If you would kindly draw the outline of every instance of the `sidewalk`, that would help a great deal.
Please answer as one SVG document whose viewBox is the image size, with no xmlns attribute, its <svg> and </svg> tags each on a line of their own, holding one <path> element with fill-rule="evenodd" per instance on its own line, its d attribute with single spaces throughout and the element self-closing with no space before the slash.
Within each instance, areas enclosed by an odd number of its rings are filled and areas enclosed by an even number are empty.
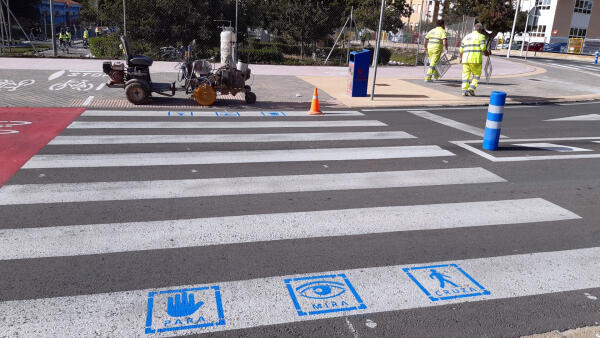
<svg viewBox="0 0 600 338">
<path fill-rule="evenodd" d="M 60 70 L 83 71 L 100 71 L 105 60 L 93 59 L 33 58 L 0 58 L 0 70 Z M 267 65 L 249 65 L 254 75 L 282 75 L 305 76 L 347 77 L 348 67 L 326 66 L 301 66 Z M 494 58 L 494 76 L 499 77 L 525 76 L 536 72 L 536 68 L 528 65 L 511 62 L 501 58 Z M 424 73 L 424 67 L 420 66 L 415 67 L 403 66 L 379 66 L 377 77 L 384 78 L 421 79 Z M 155 61 L 151 69 L 152 73 L 178 73 L 177 62 Z M 459 79 L 461 75 L 461 65 L 453 65 L 445 77 Z"/>
<path fill-rule="evenodd" d="M 600 99 L 600 78 L 592 76 L 588 79 L 580 74 L 571 74 L 552 69 L 546 70 L 521 61 L 510 61 L 503 57 L 492 56 L 493 76 L 488 84 L 483 76 L 476 97 L 462 97 L 460 93 L 462 66 L 454 63 L 442 81 L 424 84 L 424 67 L 386 66 L 378 67 L 377 84 L 373 101 L 368 97 L 353 98 L 347 95 L 348 67 L 311 66 L 249 65 L 254 76 L 251 84 L 259 99 L 255 105 L 247 106 L 241 97 L 232 97 L 217 101 L 217 106 L 238 109 L 244 108 L 275 109 L 282 107 L 308 108 L 314 87 L 319 88 L 322 106 L 329 108 L 396 107 L 486 105 L 490 91 L 499 90 L 509 93 L 508 103 L 537 103 Z M 25 79 L 35 79 L 37 85 L 23 88 L 14 93 L 0 90 L 2 105 L 15 106 L 29 105 L 36 106 L 41 104 L 59 106 L 64 105 L 111 109 L 121 108 L 130 109 L 139 108 L 126 101 L 122 90 L 102 88 L 101 82 L 107 79 L 97 78 L 97 89 L 90 92 L 65 89 L 59 93 L 47 88 L 57 81 L 79 76 L 83 82 L 91 76 L 85 72 L 101 73 L 103 60 L 85 59 L 10 58 L 0 58 L 0 78 L 18 82 Z M 177 62 L 155 62 L 152 68 L 153 79 L 158 82 L 170 82 L 176 79 Z M 162 108 L 175 105 L 179 108 L 200 108 L 183 93 L 178 93 L 176 98 L 157 98 L 154 104 Z M 56 79 L 54 73 L 63 73 L 62 78 Z M 23 97 L 38 98 L 34 102 Z M 372 86 L 371 82 L 368 87 L 370 94 Z M 371 80 L 374 71 L 371 67 Z"/>
</svg>

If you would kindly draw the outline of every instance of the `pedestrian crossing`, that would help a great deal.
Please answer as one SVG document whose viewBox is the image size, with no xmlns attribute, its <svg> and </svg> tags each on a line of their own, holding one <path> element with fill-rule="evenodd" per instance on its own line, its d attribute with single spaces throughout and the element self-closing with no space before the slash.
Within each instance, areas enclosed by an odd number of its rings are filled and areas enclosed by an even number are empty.
<svg viewBox="0 0 600 338">
<path fill-rule="evenodd" d="M 463 248 L 476 231 L 508 233 L 581 222 L 581 216 L 540 196 L 513 196 L 508 179 L 474 162 L 447 162 L 460 156 L 447 144 L 430 144 L 413 131 L 395 130 L 385 122 L 354 114 L 336 116 L 326 120 L 274 118 L 256 121 L 220 120 L 206 116 L 191 121 L 168 117 L 158 121 L 153 113 L 137 112 L 131 121 L 112 113 L 88 111 L 23 167 L 22 172 L 41 174 L 34 182 L 18 176 L 0 189 L 0 262 L 25 269 L 40 264 L 83 285 L 93 285 L 100 277 L 106 293 L 83 287 L 63 292 L 55 290 L 45 297 L 17 297 L 29 287 L 36 288 L 37 278 L 21 282 L 0 299 L 0 334 L 9 336 L 70 337 L 106 336 L 141 337 L 152 335 L 171 336 L 253 328 L 352 315 L 418 309 L 463 302 L 522 297 L 600 287 L 600 276 L 594 271 L 599 248 L 494 255 L 478 253 L 466 257 L 451 250 L 448 259 L 424 259 L 396 265 L 395 252 L 379 252 L 381 263 L 363 265 L 360 255 L 347 262 L 321 264 L 334 249 L 314 250 L 313 243 L 364 241 L 364 245 L 383 245 L 384 238 L 400 234 L 425 241 L 434 233 L 442 237 L 464 230 L 464 239 L 447 247 Z M 122 275 L 96 276 L 76 272 L 94 261 L 100 271 L 103 259 L 127 261 L 135 255 L 141 264 L 113 268 L 122 274 L 129 269 L 144 273 L 138 285 L 129 284 Z M 171 143 L 234 147 L 238 150 L 162 152 L 152 147 Z M 195 249 L 253 252 L 236 256 L 236 262 L 186 254 Z M 84 214 L 103 215 L 102 209 L 114 204 L 121 215 L 90 216 L 87 222 L 73 222 L 64 212 L 71 206 Z M 270 246 L 304 253 L 291 261 L 285 253 L 261 263 L 261 250 Z M 197 280 L 180 279 L 176 274 L 156 275 L 156 271 L 174 264 L 182 270 L 197 270 Z M 26 210 L 39 210 L 39 224 L 28 224 L 8 216 Z M 131 174 L 144 167 L 163 170 L 161 180 Z M 105 181 L 85 174 L 87 168 L 109 173 L 118 180 Z M 184 178 L 173 169 L 192 165 L 199 178 Z M 232 266 L 257 267 L 245 278 L 228 269 Z M 344 146 L 343 142 L 385 142 L 385 146 Z M 323 170 L 303 174 L 303 167 L 317 163 Z M 149 211 L 139 215 L 127 208 L 135 203 Z M 284 149 L 256 150 L 255 146 L 281 144 Z M 455 287 L 446 288 L 431 284 L 434 277 Z M 68 183 L 51 175 L 59 172 L 73 177 Z M 318 128 L 324 132 L 294 132 L 295 128 Z M 262 175 L 253 171 L 240 175 L 252 163 Z M 183 130 L 191 135 L 165 133 L 172 129 Z M 176 303 L 191 294 L 191 305 Z M 158 204 L 170 212 L 151 213 Z M 262 270 L 267 263 L 282 271 Z M 183 216 L 183 203 L 194 210 Z M 137 151 L 138 145 L 150 145 L 146 152 Z M 463 194 L 467 187 L 474 189 L 475 195 Z M 322 206 L 318 200 L 340 201 Z M 413 248 L 425 255 L 431 248 Z M 104 221 L 121 217 L 135 221 Z M 58 283 L 47 275 L 45 283 Z M 253 210 L 265 203 L 262 213 Z M 290 202 L 296 199 L 304 200 L 296 205 Z M 151 259 L 163 255 L 172 259 Z M 101 147 L 91 153 L 89 146 Z M 241 168 L 235 175 L 231 168 Z M 355 200 L 353 196 L 371 198 Z"/>
<path fill-rule="evenodd" d="M 562 64 L 549 62 L 545 64 L 553 67 L 557 68 L 569 70 L 581 71 L 586 72 L 591 72 L 596 74 L 600 74 L 600 67 L 596 65 L 590 65 L 576 64 L 574 63 L 566 65 L 567 64 Z"/>
</svg>

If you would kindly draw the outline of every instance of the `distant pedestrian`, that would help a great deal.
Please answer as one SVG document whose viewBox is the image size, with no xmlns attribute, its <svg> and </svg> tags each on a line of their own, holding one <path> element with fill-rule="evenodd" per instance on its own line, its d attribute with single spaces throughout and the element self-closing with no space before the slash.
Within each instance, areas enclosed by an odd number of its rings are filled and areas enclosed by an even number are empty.
<svg viewBox="0 0 600 338">
<path fill-rule="evenodd" d="M 96 26 L 95 31 L 95 36 L 101 36 L 101 30 L 99 26 Z"/>
<path fill-rule="evenodd" d="M 72 34 L 70 30 L 70 27 L 67 27 L 67 30 L 65 34 L 66 38 L 66 39 L 67 44 L 70 48 L 72 44 Z"/>
<path fill-rule="evenodd" d="M 432 77 L 437 80 L 440 76 L 436 69 L 436 66 L 440 59 L 444 49 L 448 53 L 447 38 L 447 33 L 445 29 L 445 24 L 444 20 L 438 20 L 436 28 L 432 29 L 426 36 L 424 44 L 425 46 L 425 52 L 428 53 L 429 59 L 429 67 L 425 78 L 425 82 L 432 82 Z"/>
<path fill-rule="evenodd" d="M 482 23 L 476 22 L 473 32 L 465 36 L 462 41 L 460 51 L 461 62 L 463 66 L 462 79 L 462 95 L 466 96 L 470 95 L 475 97 L 475 91 L 478 85 L 482 71 L 483 55 L 488 55 L 486 43 L 486 37 L 481 33 L 484 32 Z"/>
<path fill-rule="evenodd" d="M 89 46 L 89 31 L 88 27 L 85 27 L 83 33 L 83 46 L 85 47 Z"/>
</svg>

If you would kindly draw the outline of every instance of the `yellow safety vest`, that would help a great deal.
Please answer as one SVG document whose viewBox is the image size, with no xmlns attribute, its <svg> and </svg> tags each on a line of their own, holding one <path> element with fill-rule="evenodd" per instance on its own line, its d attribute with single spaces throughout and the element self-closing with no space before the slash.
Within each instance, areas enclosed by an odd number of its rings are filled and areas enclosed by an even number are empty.
<svg viewBox="0 0 600 338">
<path fill-rule="evenodd" d="M 436 52 L 441 52 L 443 48 L 443 40 L 447 38 L 447 34 L 444 28 L 440 27 L 437 27 L 428 32 L 425 39 L 428 39 L 428 43 L 427 47 L 429 51 Z"/>
<path fill-rule="evenodd" d="M 83 38 L 86 39 L 89 37 L 89 33 L 88 30 L 84 30 L 83 34 Z"/>
<path fill-rule="evenodd" d="M 67 32 L 66 34 L 66 38 L 69 39 L 71 39 L 72 36 L 70 32 Z"/>
<path fill-rule="evenodd" d="M 482 34 L 476 31 L 474 31 L 464 37 L 461 44 L 460 53 L 462 53 L 462 63 L 475 64 L 482 64 L 483 60 L 483 53 L 486 49 L 486 37 Z"/>
<path fill-rule="evenodd" d="M 62 41 L 66 40 L 66 35 L 62 33 L 59 33 L 59 39 Z"/>
</svg>

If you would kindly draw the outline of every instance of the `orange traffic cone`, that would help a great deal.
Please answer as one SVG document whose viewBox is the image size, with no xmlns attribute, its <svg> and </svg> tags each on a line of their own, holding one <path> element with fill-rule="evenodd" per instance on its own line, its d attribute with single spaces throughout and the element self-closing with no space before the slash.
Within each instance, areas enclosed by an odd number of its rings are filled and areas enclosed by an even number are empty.
<svg viewBox="0 0 600 338">
<path fill-rule="evenodd" d="M 322 115 L 323 113 L 320 109 L 319 101 L 318 96 L 318 91 L 316 87 L 314 90 L 311 107 L 309 112 L 307 113 L 310 115 Z"/>
</svg>

